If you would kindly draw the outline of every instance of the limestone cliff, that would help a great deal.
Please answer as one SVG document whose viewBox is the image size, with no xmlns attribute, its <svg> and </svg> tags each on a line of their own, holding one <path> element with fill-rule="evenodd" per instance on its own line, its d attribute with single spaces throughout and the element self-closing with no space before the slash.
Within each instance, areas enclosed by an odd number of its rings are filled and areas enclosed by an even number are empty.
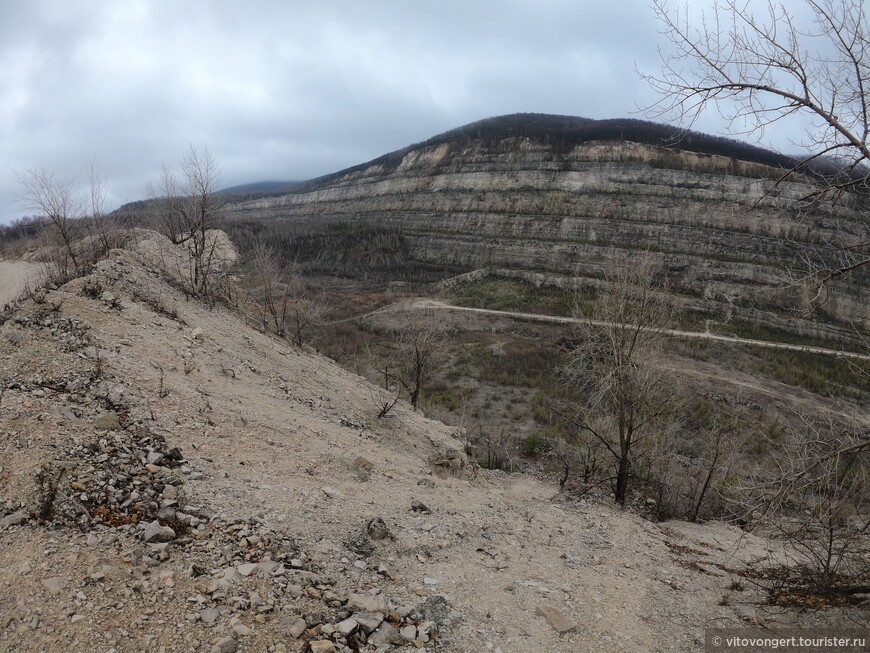
<svg viewBox="0 0 870 653">
<path fill-rule="evenodd" d="M 467 136 L 434 140 L 304 185 L 290 193 L 234 204 L 231 211 L 234 218 L 363 222 L 399 227 L 413 259 L 468 269 L 492 266 L 596 278 L 607 261 L 621 251 L 652 250 L 668 270 L 671 288 L 679 294 L 708 301 L 712 309 L 721 312 L 732 307 L 796 308 L 802 304 L 801 286 L 791 283 L 786 268 L 799 268 L 803 256 L 831 257 L 836 246 L 851 244 L 869 232 L 865 213 L 850 207 L 808 212 L 801 200 L 812 188 L 809 178 L 777 184 L 783 170 L 762 162 L 663 145 L 619 140 L 595 140 L 556 145 L 546 137 L 517 135 L 473 137 Z M 831 317 L 870 326 L 870 289 L 865 272 L 838 283 L 824 309 Z"/>
</svg>

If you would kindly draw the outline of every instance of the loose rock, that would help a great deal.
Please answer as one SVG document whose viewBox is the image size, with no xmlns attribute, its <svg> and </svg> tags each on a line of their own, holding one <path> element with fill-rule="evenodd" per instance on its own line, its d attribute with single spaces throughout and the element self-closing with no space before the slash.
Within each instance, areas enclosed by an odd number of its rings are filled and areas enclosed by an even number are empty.
<svg viewBox="0 0 870 653">
<path fill-rule="evenodd" d="M 551 606 L 539 606 L 536 610 L 536 615 L 544 617 L 551 627 L 559 633 L 562 634 L 572 631 L 578 626 L 572 619 L 557 609 Z"/>
</svg>

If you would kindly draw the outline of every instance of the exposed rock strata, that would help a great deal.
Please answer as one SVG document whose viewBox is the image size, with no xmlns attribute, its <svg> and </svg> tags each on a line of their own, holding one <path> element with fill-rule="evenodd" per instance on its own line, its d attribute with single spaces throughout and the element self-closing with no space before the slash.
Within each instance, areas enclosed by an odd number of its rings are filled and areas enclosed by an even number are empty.
<svg viewBox="0 0 870 653">
<path fill-rule="evenodd" d="M 607 260 L 623 251 L 652 250 L 670 270 L 672 288 L 679 293 L 709 300 L 712 304 L 796 308 L 805 299 L 799 287 L 790 285 L 783 266 L 800 266 L 801 257 L 825 244 L 848 244 L 867 234 L 868 222 L 861 212 L 847 209 L 803 215 L 799 201 L 812 188 L 806 183 L 774 184 L 781 170 L 719 156 L 685 152 L 627 142 L 590 142 L 576 146 L 565 154 L 556 153 L 549 145 L 524 138 L 507 138 L 494 145 L 478 141 L 445 143 L 409 151 L 396 167 L 381 163 L 316 182 L 296 192 L 234 205 L 232 213 L 237 218 L 347 221 L 362 221 L 400 227 L 415 260 L 473 269 L 484 265 L 597 278 Z M 864 322 L 869 327 L 870 286 L 863 275 L 853 275 L 847 283 L 839 283 L 825 309 L 841 320 Z"/>
</svg>

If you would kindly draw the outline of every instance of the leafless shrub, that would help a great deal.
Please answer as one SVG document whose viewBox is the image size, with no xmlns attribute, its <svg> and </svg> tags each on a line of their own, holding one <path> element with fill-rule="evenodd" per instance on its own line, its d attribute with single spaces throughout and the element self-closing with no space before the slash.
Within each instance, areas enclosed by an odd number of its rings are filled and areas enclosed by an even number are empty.
<svg viewBox="0 0 870 653">
<path fill-rule="evenodd" d="M 329 303 L 323 294 L 312 294 L 307 290 L 300 266 L 295 262 L 285 265 L 274 249 L 262 241 L 257 241 L 248 253 L 245 268 L 247 273 L 246 282 L 250 289 L 245 302 L 247 312 L 256 314 L 258 326 L 288 340 L 299 346 L 314 341 L 316 331 L 325 321 L 330 309 Z"/>
<path fill-rule="evenodd" d="M 786 550 L 784 582 L 823 593 L 844 595 L 870 591 L 870 477 L 870 447 L 866 433 L 856 428 L 846 426 L 829 417 L 804 419 L 801 426 L 787 429 L 770 449 L 770 471 L 765 478 L 745 478 L 738 494 L 731 494 L 739 499 L 746 514 L 758 519 L 765 515 L 777 530 Z"/>
<path fill-rule="evenodd" d="M 425 385 L 430 382 L 439 371 L 444 361 L 449 337 L 432 311 L 407 308 L 400 312 L 400 325 L 393 333 L 398 349 L 394 358 L 394 364 L 386 367 L 384 373 L 385 377 L 401 386 L 407 394 L 412 407 L 416 408 Z"/>
<path fill-rule="evenodd" d="M 375 406 L 378 411 L 377 417 L 380 419 L 388 416 L 394 407 L 398 402 L 400 397 L 400 393 L 382 389 L 375 386 L 371 391 L 370 395 Z"/>
<path fill-rule="evenodd" d="M 667 425 L 678 411 L 681 398 L 675 376 L 662 362 L 663 330 L 671 323 L 671 307 L 663 299 L 654 279 L 655 265 L 650 256 L 615 262 L 606 270 L 607 290 L 601 293 L 594 310 L 594 318 L 577 309 L 577 347 L 570 353 L 568 363 L 561 371 L 562 378 L 585 394 L 586 401 L 575 403 L 565 417 L 587 437 L 596 439 L 608 453 L 611 461 L 613 491 L 618 504 L 625 504 L 632 479 L 637 477 L 642 458 L 646 456 L 655 438 Z"/>
<path fill-rule="evenodd" d="M 40 232 L 43 242 L 43 255 L 46 265 L 45 281 L 59 285 L 84 274 L 112 248 L 122 246 L 126 241 L 126 234 L 115 226 L 105 215 L 106 194 L 105 181 L 97 177 L 93 162 L 90 168 L 90 184 L 88 193 L 83 196 L 77 193 L 74 179 L 60 179 L 50 170 L 40 167 L 15 175 L 21 191 L 19 199 L 27 208 L 35 213 L 37 220 L 43 221 L 51 227 Z"/>
<path fill-rule="evenodd" d="M 709 519 L 726 519 L 735 517 L 735 510 L 719 493 L 725 481 L 739 465 L 741 449 L 739 445 L 746 429 L 746 413 L 738 410 L 728 414 L 719 415 L 690 435 L 682 425 L 675 423 L 656 438 L 648 457 L 649 465 L 648 475 L 645 479 L 656 502 L 653 511 L 658 520 L 687 519 L 694 522 Z M 693 441 L 691 453 L 680 453 L 689 439 Z"/>
<path fill-rule="evenodd" d="M 55 509 L 60 485 L 66 470 L 63 468 L 53 467 L 48 464 L 44 464 L 39 468 L 35 474 L 35 480 L 37 488 L 36 507 L 36 513 L 39 519 L 43 521 L 48 521 L 52 519 L 55 513 Z"/>
</svg>

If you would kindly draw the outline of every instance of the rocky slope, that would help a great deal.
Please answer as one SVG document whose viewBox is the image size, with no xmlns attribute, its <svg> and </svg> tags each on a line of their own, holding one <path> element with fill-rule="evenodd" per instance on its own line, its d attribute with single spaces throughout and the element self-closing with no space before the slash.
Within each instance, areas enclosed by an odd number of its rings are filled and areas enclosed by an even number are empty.
<svg viewBox="0 0 870 653">
<path fill-rule="evenodd" d="M 564 130 L 552 135 L 544 128 L 530 136 L 493 128 L 483 137 L 450 134 L 301 186 L 293 192 L 234 204 L 230 212 L 236 219 L 271 220 L 362 221 L 400 229 L 414 259 L 459 268 L 506 267 L 534 272 L 599 278 L 604 263 L 618 254 L 645 249 L 653 251 L 667 270 L 673 291 L 688 298 L 702 299 L 716 315 L 754 306 L 775 310 L 801 306 L 803 290 L 784 271 L 784 267 L 799 267 L 804 255 L 833 257 L 828 247 L 851 243 L 867 235 L 868 224 L 863 212 L 844 209 L 806 215 L 799 200 L 812 188 L 808 182 L 774 185 L 783 170 L 760 162 L 673 146 L 628 141 L 632 134 L 609 140 L 558 141 L 566 132 L 557 120 L 551 128 Z M 870 285 L 863 273 L 837 286 L 825 308 L 832 317 L 869 326 Z"/>
<path fill-rule="evenodd" d="M 740 575 L 770 557 L 770 542 L 722 525 L 654 524 L 613 508 L 606 499 L 562 496 L 554 484 L 524 475 L 509 476 L 477 469 L 465 453 L 462 435 L 401 405 L 389 419 L 377 419 L 370 385 L 324 358 L 256 331 L 227 312 L 188 300 L 165 280 L 161 263 L 183 254 L 156 235 L 141 234 L 129 250 L 115 250 L 86 277 L 30 295 L 0 326 L 0 651 L 205 651 L 336 652 L 426 649 L 452 651 L 699 651 L 706 626 L 782 627 L 865 623 L 866 611 L 855 608 L 806 613 L 765 605 L 765 595 Z"/>
</svg>

